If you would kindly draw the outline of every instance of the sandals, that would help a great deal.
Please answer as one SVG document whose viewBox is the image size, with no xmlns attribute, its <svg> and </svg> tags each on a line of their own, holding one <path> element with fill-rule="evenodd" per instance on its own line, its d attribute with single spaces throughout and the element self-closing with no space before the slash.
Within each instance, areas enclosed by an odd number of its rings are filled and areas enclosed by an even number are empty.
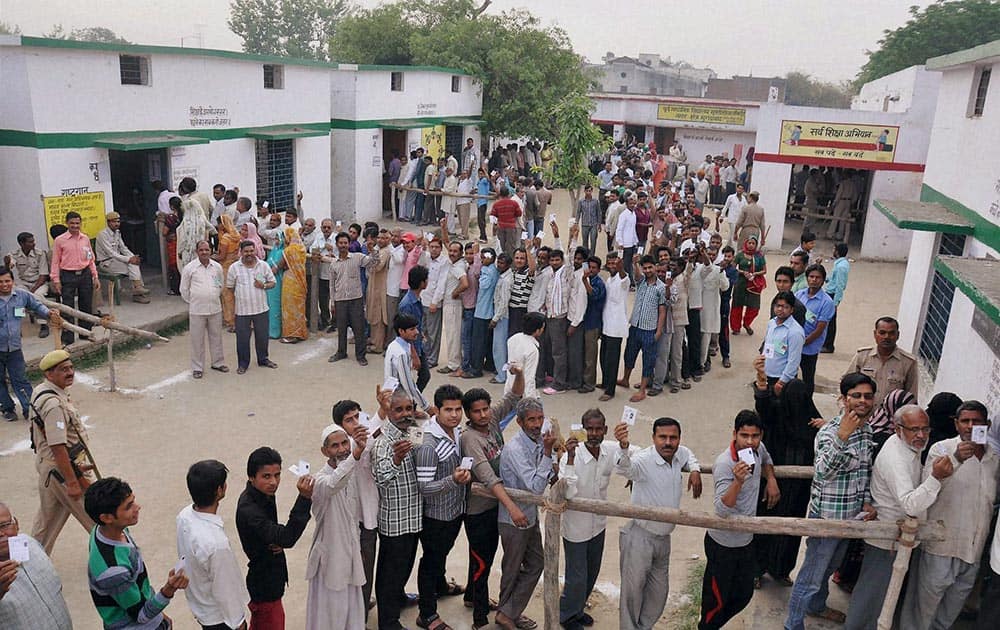
<svg viewBox="0 0 1000 630">
<path fill-rule="evenodd" d="M 438 597 L 446 597 L 458 595 L 465 593 L 465 588 L 457 584 L 453 578 L 449 578 L 447 581 L 447 591 L 437 593 Z"/>
<path fill-rule="evenodd" d="M 538 626 L 537 622 L 524 615 L 522 615 L 516 620 L 515 625 L 518 630 L 535 630 Z"/>
<path fill-rule="evenodd" d="M 825 619 L 842 625 L 846 619 L 846 615 L 841 611 L 828 607 L 817 613 L 806 613 L 811 617 Z"/>
<path fill-rule="evenodd" d="M 455 630 L 449 625 L 443 621 L 439 615 L 437 615 L 428 622 L 418 615 L 415 622 L 417 626 L 426 630 Z"/>
</svg>

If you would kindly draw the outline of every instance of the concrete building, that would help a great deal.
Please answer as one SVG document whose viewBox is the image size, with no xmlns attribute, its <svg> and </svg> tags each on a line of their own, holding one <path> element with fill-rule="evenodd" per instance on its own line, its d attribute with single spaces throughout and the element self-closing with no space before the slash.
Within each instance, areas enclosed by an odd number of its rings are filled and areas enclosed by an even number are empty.
<svg viewBox="0 0 1000 630">
<path fill-rule="evenodd" d="M 920 396 L 923 404 L 936 392 L 949 391 L 964 399 L 976 398 L 988 406 L 994 423 L 993 436 L 1000 435 L 1000 289 L 1000 166 L 988 157 L 1000 141 L 1000 94 L 991 78 L 994 70 L 1000 72 L 1000 40 L 926 61 L 926 70 L 939 74 L 940 89 L 930 134 L 928 156 L 918 201 L 879 194 L 874 204 L 895 227 L 913 232 L 898 315 L 901 327 L 900 346 L 918 356 L 933 382 L 932 390 Z"/>
<path fill-rule="evenodd" d="M 601 64 L 586 64 L 586 68 L 592 72 L 599 83 L 601 92 L 649 95 L 699 97 L 704 96 L 708 81 L 717 75 L 709 68 L 699 69 L 683 61 L 673 63 L 669 57 L 664 61 L 658 54 L 642 53 L 638 57 L 616 56 L 609 51 L 603 58 Z"/>
<path fill-rule="evenodd" d="M 293 206 L 296 192 L 303 191 L 305 216 L 364 221 L 382 216 L 383 169 L 393 151 L 402 153 L 423 144 L 435 156 L 447 148 L 458 152 L 470 136 L 480 145 L 481 90 L 472 77 L 454 69 L 430 67 L 362 66 L 254 55 L 217 50 L 84 42 L 0 35 L 0 81 L 4 86 L 0 113 L 0 251 L 11 251 L 21 230 L 43 235 L 49 225 L 75 203 L 91 213 L 92 223 L 84 222 L 91 237 L 103 226 L 103 213 L 115 210 L 122 214 L 125 240 L 142 257 L 155 261 L 158 248 L 154 219 L 157 202 L 150 182 L 159 179 L 174 187 L 182 177 L 192 176 L 206 193 L 217 183 L 239 187 L 241 196 L 270 199 L 272 209 Z"/>
<path fill-rule="evenodd" d="M 772 101 L 784 102 L 787 82 L 784 78 L 774 77 L 757 77 L 735 75 L 730 79 L 713 78 L 708 81 L 705 97 L 710 99 L 719 100 L 753 101 L 764 102 Z"/>
</svg>

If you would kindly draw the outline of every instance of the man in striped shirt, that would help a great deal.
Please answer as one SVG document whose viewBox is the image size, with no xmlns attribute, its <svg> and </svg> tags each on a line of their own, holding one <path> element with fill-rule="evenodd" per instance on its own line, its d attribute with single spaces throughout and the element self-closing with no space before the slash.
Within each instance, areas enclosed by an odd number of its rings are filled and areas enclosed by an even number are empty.
<svg viewBox="0 0 1000 630">
<path fill-rule="evenodd" d="M 459 444 L 460 424 L 463 416 L 462 391 L 453 385 L 443 385 L 434 392 L 434 403 L 439 413 L 425 425 L 424 442 L 414 451 L 418 486 L 423 499 L 423 519 L 420 541 L 423 552 L 418 568 L 419 614 L 417 625 L 424 627 L 435 627 L 441 623 L 437 610 L 437 597 L 462 594 L 464 589 L 445 579 L 446 560 L 460 531 L 466 506 L 466 487 L 471 481 L 471 469 L 461 467 L 462 455 Z"/>
<path fill-rule="evenodd" d="M 240 243 L 241 259 L 238 264 L 232 264 L 227 273 L 226 288 L 235 293 L 236 333 L 238 364 L 237 374 L 244 374 L 249 366 L 250 360 L 250 335 L 253 330 L 257 360 L 259 366 L 277 369 L 277 365 L 268 358 L 268 316 L 269 310 L 266 291 L 274 287 L 277 282 L 269 264 L 257 257 L 254 242 L 246 240 Z"/>
</svg>

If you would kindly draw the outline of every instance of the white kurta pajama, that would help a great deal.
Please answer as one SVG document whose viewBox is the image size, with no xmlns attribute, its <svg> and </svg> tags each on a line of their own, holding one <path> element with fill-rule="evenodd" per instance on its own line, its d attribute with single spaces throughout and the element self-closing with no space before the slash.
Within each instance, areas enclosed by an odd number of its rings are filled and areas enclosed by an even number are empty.
<svg viewBox="0 0 1000 630">
<path fill-rule="evenodd" d="M 312 510 L 316 525 L 314 536 L 307 560 L 306 578 L 309 582 L 306 626 L 306 630 L 361 630 L 365 628 L 365 603 L 361 592 L 365 579 L 360 548 L 358 502 L 356 485 L 349 482 L 358 464 L 352 454 L 334 469 L 327 463 L 316 476 L 312 499 Z"/>
</svg>

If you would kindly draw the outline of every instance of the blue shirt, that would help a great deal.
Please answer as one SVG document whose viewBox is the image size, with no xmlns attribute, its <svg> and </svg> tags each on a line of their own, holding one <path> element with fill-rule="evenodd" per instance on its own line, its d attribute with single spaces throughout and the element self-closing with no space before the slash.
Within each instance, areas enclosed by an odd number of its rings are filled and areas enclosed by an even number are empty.
<svg viewBox="0 0 1000 630">
<path fill-rule="evenodd" d="M 398 306 L 398 312 L 406 313 L 417 319 L 419 333 L 413 345 L 417 349 L 418 355 L 423 356 L 423 346 L 422 344 L 424 332 L 423 319 L 423 307 L 421 301 L 412 290 L 408 290 L 401 300 Z"/>
<path fill-rule="evenodd" d="M 490 192 L 490 180 L 484 176 L 478 180 L 477 185 L 477 195 L 488 195 Z M 477 205 L 487 205 L 487 199 L 479 198 L 481 199 L 477 199 Z"/>
<path fill-rule="evenodd" d="M 806 310 L 805 317 L 804 332 L 807 337 L 813 333 L 820 322 L 829 322 L 837 312 L 831 297 L 821 289 L 814 296 L 810 296 L 808 288 L 800 290 L 796 294 L 796 298 L 804 305 Z M 819 354 L 829 330 L 825 329 L 818 337 L 803 347 L 802 354 L 810 356 Z"/>
<path fill-rule="evenodd" d="M 723 271 L 729 281 L 729 288 L 721 293 L 721 298 L 724 306 L 731 298 L 732 292 L 738 281 L 739 275 L 739 269 L 734 265 L 732 264 Z"/>
<path fill-rule="evenodd" d="M 799 368 L 804 342 L 805 334 L 801 326 L 792 318 L 788 317 L 784 322 L 779 324 L 776 317 L 769 321 L 764 343 L 765 371 L 766 375 L 771 378 L 778 378 L 781 382 L 786 383 L 795 378 Z"/>
<path fill-rule="evenodd" d="M 23 320 L 29 310 L 41 317 L 49 318 L 49 309 L 40 303 L 33 294 L 25 290 L 15 287 L 7 299 L 0 297 L 0 352 L 10 352 L 22 349 L 21 328 Z"/>
<path fill-rule="evenodd" d="M 499 476 L 505 488 L 512 488 L 527 491 L 537 495 L 542 495 L 553 472 L 551 456 L 544 456 L 543 444 L 534 441 L 521 429 L 503 448 L 500 453 Z M 529 526 L 537 525 L 537 506 L 518 503 L 518 506 L 527 518 Z M 498 518 L 498 522 L 513 525 L 509 511 L 500 503 Z"/>
<path fill-rule="evenodd" d="M 602 329 L 603 323 L 603 311 L 606 300 L 606 287 L 601 277 L 596 275 L 589 278 L 592 290 L 587 299 L 587 306 L 583 321 L 583 326 L 584 330 Z"/>
<path fill-rule="evenodd" d="M 833 298 L 834 305 L 839 306 L 842 300 L 847 285 L 849 272 L 850 264 L 846 257 L 843 257 L 835 259 L 832 271 L 825 284 L 823 290 Z"/>
<path fill-rule="evenodd" d="M 494 294 L 499 275 L 500 275 L 495 264 L 484 265 L 481 270 L 479 280 L 479 290 L 477 296 L 474 317 L 481 319 L 492 319 L 495 313 L 494 308 Z"/>
</svg>

